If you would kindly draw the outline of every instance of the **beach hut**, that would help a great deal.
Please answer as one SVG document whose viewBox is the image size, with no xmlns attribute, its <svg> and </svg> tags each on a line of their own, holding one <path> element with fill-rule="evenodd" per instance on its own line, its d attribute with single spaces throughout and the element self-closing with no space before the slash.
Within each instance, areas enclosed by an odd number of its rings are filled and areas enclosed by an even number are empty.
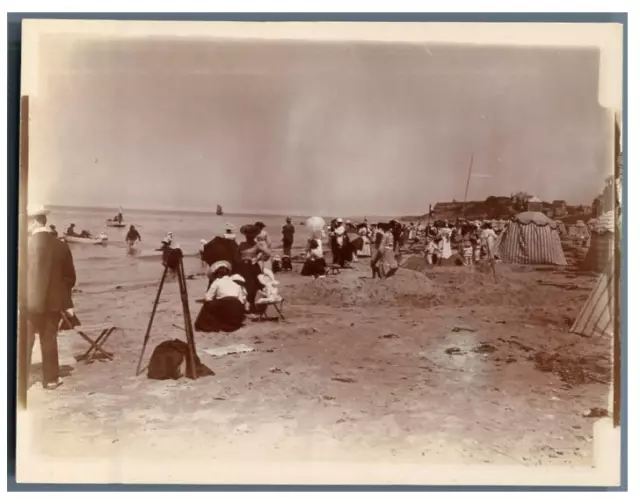
<svg viewBox="0 0 640 504">
<path fill-rule="evenodd" d="M 617 289 L 614 272 L 614 261 L 609 261 L 604 271 L 600 276 L 597 283 L 569 331 L 587 337 L 600 336 L 613 337 L 615 324 L 615 298 Z"/>
<path fill-rule="evenodd" d="M 557 223 L 540 212 L 524 212 L 515 216 L 507 225 L 497 241 L 494 252 L 504 262 L 520 264 L 557 265 L 567 265 L 557 228 Z"/>
<path fill-rule="evenodd" d="M 615 240 L 615 218 L 614 209 L 604 213 L 592 224 L 590 247 L 584 260 L 579 267 L 584 270 L 603 272 L 608 265 L 613 259 Z"/>
</svg>

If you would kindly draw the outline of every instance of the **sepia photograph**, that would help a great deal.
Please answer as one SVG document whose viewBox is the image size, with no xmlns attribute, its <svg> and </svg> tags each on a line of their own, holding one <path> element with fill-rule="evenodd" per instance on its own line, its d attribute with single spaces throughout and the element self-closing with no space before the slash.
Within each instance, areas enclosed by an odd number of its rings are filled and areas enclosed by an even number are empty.
<svg viewBox="0 0 640 504">
<path fill-rule="evenodd" d="M 623 131 L 623 28 L 615 23 L 468 23 L 101 21 L 27 19 L 22 26 L 16 471 L 18 483 L 87 483 L 617 486 L 621 478 L 620 391 L 620 261 Z"/>
</svg>

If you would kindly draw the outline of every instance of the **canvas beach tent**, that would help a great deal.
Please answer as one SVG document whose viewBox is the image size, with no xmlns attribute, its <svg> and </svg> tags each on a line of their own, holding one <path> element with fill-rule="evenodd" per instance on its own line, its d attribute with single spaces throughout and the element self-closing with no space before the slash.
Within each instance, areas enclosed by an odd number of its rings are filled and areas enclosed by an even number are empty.
<svg viewBox="0 0 640 504">
<path fill-rule="evenodd" d="M 614 261 L 610 260 L 604 271 L 600 276 L 597 283 L 569 331 L 587 337 L 600 336 L 613 337 L 615 324 L 615 297 L 617 291 L 614 272 Z"/>
<path fill-rule="evenodd" d="M 497 241 L 494 252 L 503 262 L 521 264 L 567 266 L 556 222 L 539 212 L 524 212 L 515 216 L 507 225 Z"/>
</svg>

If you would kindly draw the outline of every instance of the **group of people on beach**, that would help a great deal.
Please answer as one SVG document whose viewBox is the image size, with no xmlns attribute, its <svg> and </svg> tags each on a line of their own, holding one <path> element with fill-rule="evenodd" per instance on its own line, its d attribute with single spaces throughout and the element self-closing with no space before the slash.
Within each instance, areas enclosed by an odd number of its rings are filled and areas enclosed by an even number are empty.
<svg viewBox="0 0 640 504">
<path fill-rule="evenodd" d="M 424 253 L 427 263 L 431 265 L 438 265 L 454 256 L 457 262 L 462 265 L 469 266 L 486 258 L 494 259 L 494 251 L 498 236 L 490 222 L 469 222 L 460 220 L 455 223 L 439 222 L 432 226 L 426 226 L 424 230 L 425 238 L 425 248 Z"/>
<path fill-rule="evenodd" d="M 463 265 L 469 265 L 492 255 L 498 237 L 490 222 L 441 221 L 424 225 L 411 223 L 407 225 L 394 220 L 371 224 L 366 220 L 356 224 L 338 217 L 327 226 L 323 225 L 310 231 L 302 257 L 303 263 L 301 274 L 318 278 L 326 275 L 327 267 L 322 241 L 328 238 L 334 268 L 344 268 L 361 259 L 369 259 L 373 279 L 391 277 L 398 270 L 401 248 L 406 245 L 415 245 L 422 235 L 425 239 L 424 255 L 428 264 L 436 265 L 456 254 Z M 291 218 L 287 218 L 281 230 L 283 256 L 274 254 L 273 242 L 263 222 L 243 225 L 239 230 L 244 239 L 238 243 L 234 225 L 226 224 L 223 233 L 209 241 L 202 240 L 200 253 L 203 264 L 207 265 L 207 284 L 202 307 L 195 321 L 195 329 L 204 332 L 220 331 L 233 332 L 242 326 L 248 314 L 261 315 L 269 304 L 282 302 L 275 273 L 292 270 L 292 253 L 296 231 Z M 40 274 L 29 274 L 29 293 L 37 305 L 29 309 L 31 324 L 40 336 L 42 344 L 44 382 L 46 387 L 54 387 L 59 385 L 56 337 L 61 312 L 66 312 L 69 319 L 77 321 L 71 300 L 71 290 L 75 284 L 75 273 L 72 256 L 67 244 L 58 240 L 55 226 L 46 227 L 46 212 L 40 211 L 30 216 L 32 227 L 32 238 L 29 245 L 31 254 L 35 257 L 41 256 L 49 266 L 45 274 L 54 277 L 57 291 L 56 300 L 35 294 L 48 289 L 36 286 L 44 277 Z M 131 224 L 124 240 L 131 251 L 142 238 L 135 226 Z M 165 251 L 175 246 L 172 233 L 168 232 L 158 250 Z M 67 230 L 66 236 L 83 236 L 87 233 L 77 233 L 72 223 Z M 39 268 L 37 260 L 29 265 L 30 269 Z M 51 239 L 43 241 L 43 229 Z"/>
<path fill-rule="evenodd" d="M 269 303 L 275 303 L 281 301 L 274 272 L 274 263 L 280 265 L 280 258 L 273 255 L 273 245 L 264 223 L 260 222 L 244 225 L 239 229 L 245 240 L 238 243 L 234 232 L 235 226 L 226 224 L 224 233 L 201 245 L 200 254 L 202 262 L 210 265 L 207 270 L 208 283 L 202 308 L 195 321 L 195 330 L 203 332 L 234 331 L 243 325 L 246 314 L 262 314 Z M 283 228 L 283 245 L 292 246 L 295 229 L 291 230 L 291 220 L 287 218 L 287 222 Z"/>
<path fill-rule="evenodd" d="M 371 258 L 372 277 L 384 278 L 393 274 L 397 268 L 401 250 L 405 245 L 412 246 L 418 243 L 419 239 L 424 237 L 424 257 L 428 265 L 439 265 L 453 256 L 457 264 L 469 266 L 487 258 L 494 259 L 494 251 L 498 236 L 491 221 L 467 221 L 459 218 L 454 224 L 446 220 L 432 222 L 403 224 L 395 220 L 370 224 L 365 217 L 363 222 L 356 224 L 340 219 L 334 219 L 329 226 L 329 235 L 334 264 L 342 267 L 361 258 Z M 352 241 L 349 237 L 349 232 L 358 236 Z M 312 243 L 309 249 L 314 250 L 316 244 Z"/>
</svg>

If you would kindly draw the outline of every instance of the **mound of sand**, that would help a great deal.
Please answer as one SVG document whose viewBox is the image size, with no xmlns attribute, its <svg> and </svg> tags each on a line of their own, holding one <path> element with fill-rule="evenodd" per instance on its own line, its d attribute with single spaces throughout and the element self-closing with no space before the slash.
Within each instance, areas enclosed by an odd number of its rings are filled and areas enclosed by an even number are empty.
<svg viewBox="0 0 640 504">
<path fill-rule="evenodd" d="M 427 265 L 425 259 L 419 256 L 406 257 L 401 268 L 423 275 L 439 288 L 439 299 L 441 304 L 453 306 L 467 306 L 471 305 L 486 306 L 534 306 L 539 313 L 541 307 L 549 304 L 569 307 L 582 306 L 590 290 L 547 289 L 541 287 L 536 281 L 557 282 L 551 275 L 551 271 L 543 270 L 537 278 L 531 274 L 534 267 L 530 266 L 511 265 L 499 263 L 495 264 L 496 273 L 495 277 L 491 265 L 484 263 L 470 267 L 445 265 L 433 266 Z M 564 319 L 560 316 L 554 323 L 564 326 Z M 572 315 L 575 309 L 561 315 Z"/>
<path fill-rule="evenodd" d="M 404 306 L 409 305 L 423 307 L 433 306 L 440 303 L 435 284 L 421 273 L 400 268 L 394 276 L 383 280 L 370 278 L 356 272 L 345 272 L 339 275 L 309 281 L 291 288 L 287 292 L 288 297 L 292 302 L 300 304 L 322 304 L 336 307 L 359 306 Z"/>
</svg>

